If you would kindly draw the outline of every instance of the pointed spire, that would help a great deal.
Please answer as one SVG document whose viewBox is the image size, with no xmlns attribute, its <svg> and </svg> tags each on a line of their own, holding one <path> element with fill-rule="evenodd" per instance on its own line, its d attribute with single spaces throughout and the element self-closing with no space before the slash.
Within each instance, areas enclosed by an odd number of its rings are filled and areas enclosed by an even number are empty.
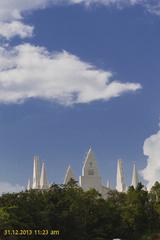
<svg viewBox="0 0 160 240">
<path fill-rule="evenodd" d="M 84 164 L 82 170 L 82 176 L 94 176 L 92 175 L 96 176 L 99 176 L 99 174 L 97 166 L 96 160 L 94 156 L 94 154 L 91 147 L 90 147 L 85 159 Z"/>
<path fill-rule="evenodd" d="M 30 177 L 28 180 L 27 189 L 28 191 L 32 189 L 32 182 Z"/>
<path fill-rule="evenodd" d="M 39 189 L 40 185 L 39 187 L 40 180 L 39 169 L 39 157 L 38 156 L 34 156 L 34 160 L 33 171 L 33 183 L 32 188 L 35 189 Z"/>
<path fill-rule="evenodd" d="M 70 165 L 69 165 L 67 170 L 66 173 L 64 180 L 64 184 L 66 184 L 72 179 L 76 180 L 75 179 L 75 177 L 72 169 Z"/>
<path fill-rule="evenodd" d="M 118 160 L 117 167 L 117 183 L 116 187 L 117 191 L 121 192 L 125 192 L 126 191 L 126 187 L 124 179 L 123 166 L 122 160 Z"/>
<path fill-rule="evenodd" d="M 111 189 L 110 181 L 108 179 L 107 184 L 107 188 Z"/>
<path fill-rule="evenodd" d="M 136 164 L 134 162 L 133 169 L 132 177 L 132 181 L 131 185 L 136 189 L 137 186 L 139 181 L 138 177 L 138 173 L 136 168 Z"/>
<path fill-rule="evenodd" d="M 46 169 L 44 161 L 42 164 L 41 174 L 40 181 L 40 188 L 43 189 L 47 189 L 49 187 L 48 183 Z"/>
<path fill-rule="evenodd" d="M 102 191 L 102 187 L 101 176 L 100 178 L 99 173 L 95 157 L 94 156 L 93 152 L 91 148 L 92 147 L 90 147 L 85 159 L 84 164 L 82 170 L 82 176 L 79 177 L 79 184 L 83 189 L 84 190 L 92 189 L 96 189 L 97 191 L 101 193 Z"/>
</svg>

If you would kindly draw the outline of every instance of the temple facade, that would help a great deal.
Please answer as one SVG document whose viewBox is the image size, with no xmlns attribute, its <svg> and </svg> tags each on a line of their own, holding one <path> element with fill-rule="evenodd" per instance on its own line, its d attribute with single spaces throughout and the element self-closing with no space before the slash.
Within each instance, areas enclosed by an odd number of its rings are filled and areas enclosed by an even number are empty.
<svg viewBox="0 0 160 240">
<path fill-rule="evenodd" d="M 82 169 L 82 174 L 79 178 L 78 183 L 81 188 L 85 191 L 89 190 L 90 189 L 94 189 L 98 191 L 103 197 L 103 198 L 107 198 L 108 193 L 111 188 L 110 183 L 108 180 L 106 186 L 102 184 L 102 180 L 100 175 L 95 157 L 93 152 L 91 148 L 90 148 L 86 156 Z M 39 157 L 35 155 L 34 159 L 33 168 L 33 175 L 32 179 L 29 179 L 28 182 L 27 190 L 34 189 L 48 189 L 50 185 L 49 185 L 47 177 L 46 169 L 44 161 L 42 164 L 41 171 L 40 173 L 39 164 Z M 122 160 L 118 160 L 117 165 L 116 190 L 120 192 L 125 192 L 127 191 L 127 187 L 125 183 L 124 173 L 123 168 L 123 164 Z M 63 184 L 67 184 L 71 179 L 77 180 L 71 167 L 70 165 L 67 170 L 65 175 Z M 139 181 L 138 173 L 136 167 L 135 163 L 133 166 L 133 170 L 131 184 L 134 188 L 136 188 Z"/>
</svg>

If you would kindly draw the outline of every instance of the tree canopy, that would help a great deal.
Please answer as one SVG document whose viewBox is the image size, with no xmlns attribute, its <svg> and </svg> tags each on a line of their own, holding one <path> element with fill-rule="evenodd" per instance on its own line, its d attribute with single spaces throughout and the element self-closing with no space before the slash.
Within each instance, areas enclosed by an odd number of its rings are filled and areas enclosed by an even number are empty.
<svg viewBox="0 0 160 240">
<path fill-rule="evenodd" d="M 76 240 L 111 240 L 115 238 L 130 240 L 145 240 L 160 239 L 160 183 L 156 182 L 150 192 L 144 190 L 143 186 L 140 182 L 135 190 L 133 186 L 128 189 L 127 193 L 120 193 L 114 190 L 109 192 L 107 200 L 104 200 L 98 192 L 93 189 L 85 192 L 74 181 L 70 181 L 67 185 L 58 185 L 54 184 L 47 190 L 32 190 L 18 193 L 4 194 L 0 198 L 0 240 L 6 239 L 8 240 L 17 239 L 15 240 L 22 239 L 39 240 L 43 239 Z M 19 236 L 12 234 L 4 235 L 4 230 L 39 230 L 40 234 L 27 236 L 28 235 Z M 60 232 L 59 236 L 43 235 L 41 230 L 45 230 L 50 231 L 54 229 L 61 231 Z"/>
</svg>

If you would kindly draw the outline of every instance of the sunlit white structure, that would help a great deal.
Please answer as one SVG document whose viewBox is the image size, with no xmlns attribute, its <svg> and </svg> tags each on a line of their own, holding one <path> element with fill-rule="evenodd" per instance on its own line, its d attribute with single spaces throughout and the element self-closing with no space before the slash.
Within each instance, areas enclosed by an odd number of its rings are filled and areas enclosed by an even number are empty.
<svg viewBox="0 0 160 240">
<path fill-rule="evenodd" d="M 97 191 L 101 193 L 102 189 L 101 177 L 100 177 L 96 161 L 93 153 L 91 148 L 90 148 L 87 154 L 82 170 L 82 176 L 79 177 L 79 183 L 81 187 L 85 190 L 88 190 L 92 188 L 96 189 Z"/>
<path fill-rule="evenodd" d="M 30 191 L 28 190 L 32 189 L 32 182 L 30 178 L 28 179 L 27 190 Z"/>
<path fill-rule="evenodd" d="M 38 156 L 34 156 L 33 163 L 33 176 L 32 180 L 31 178 L 28 179 L 27 190 L 34 189 L 48 189 L 49 187 L 47 176 L 45 164 L 44 161 L 42 164 L 41 173 L 40 175 L 40 171 L 39 164 L 40 166 L 40 161 Z"/>
<path fill-rule="evenodd" d="M 72 169 L 71 168 L 70 164 L 69 166 L 66 173 L 64 180 L 64 184 L 68 184 L 71 179 L 75 180 L 75 177 Z"/>
<path fill-rule="evenodd" d="M 137 187 L 139 181 L 138 174 L 136 167 L 136 165 L 134 162 L 133 169 L 132 177 L 132 181 L 131 185 L 135 188 Z"/>
<path fill-rule="evenodd" d="M 91 147 L 86 155 L 82 169 L 82 175 L 80 176 L 78 182 L 77 179 L 70 165 L 67 169 L 64 180 L 63 184 L 68 184 L 71 179 L 75 180 L 84 191 L 86 191 L 90 189 L 94 189 L 98 191 L 103 197 L 103 198 L 107 198 L 108 194 L 108 193 L 111 189 L 111 185 L 109 179 L 105 185 L 102 182 L 101 176 L 98 168 L 96 159 L 93 152 Z M 40 172 L 40 161 L 38 156 L 34 156 L 33 167 L 33 179 L 29 178 L 27 188 L 27 190 L 34 189 L 44 190 L 49 188 L 49 186 L 47 174 L 45 164 L 43 161 L 41 169 L 41 175 Z M 123 163 L 122 160 L 118 160 L 117 165 L 116 187 L 116 190 L 120 192 L 126 192 L 127 188 L 126 186 L 123 167 Z M 136 171 L 136 166 L 134 163 L 133 168 L 133 169 L 131 185 L 135 188 L 137 187 L 139 181 L 137 169 Z"/>
<path fill-rule="evenodd" d="M 46 170 L 45 164 L 43 161 L 42 166 L 40 180 L 40 189 L 47 189 L 49 187 L 48 182 Z"/>
<path fill-rule="evenodd" d="M 33 171 L 33 183 L 32 188 L 35 189 L 39 189 L 40 187 L 40 181 L 39 166 L 39 157 L 38 156 L 34 156 Z"/>
<path fill-rule="evenodd" d="M 126 191 L 126 187 L 125 182 L 123 168 L 123 164 L 122 160 L 118 160 L 117 165 L 117 173 L 116 186 L 116 190 L 120 192 L 124 192 Z"/>
</svg>

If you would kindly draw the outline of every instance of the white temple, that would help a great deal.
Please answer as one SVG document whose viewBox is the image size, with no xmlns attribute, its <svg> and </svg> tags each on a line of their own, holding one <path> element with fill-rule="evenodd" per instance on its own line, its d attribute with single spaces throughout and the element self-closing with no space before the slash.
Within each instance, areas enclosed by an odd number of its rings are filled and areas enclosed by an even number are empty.
<svg viewBox="0 0 160 240">
<path fill-rule="evenodd" d="M 40 175 L 39 164 L 39 158 L 38 156 L 34 156 L 33 169 L 33 179 L 29 178 L 27 188 L 27 190 L 34 189 L 47 189 L 49 188 L 49 184 L 48 183 L 46 169 L 44 161 L 42 164 L 41 173 Z"/>
<path fill-rule="evenodd" d="M 82 170 L 82 174 L 79 178 L 79 179 L 78 183 L 80 187 L 82 187 L 85 191 L 91 189 L 95 189 L 104 197 L 102 198 L 107 198 L 108 193 L 111 188 L 110 183 L 111 182 L 107 181 L 107 185 L 105 187 L 102 183 L 102 180 L 98 169 L 96 160 L 93 153 L 92 149 L 90 148 L 86 156 Z M 41 173 L 40 175 L 39 162 L 39 157 L 35 155 L 34 159 L 33 168 L 33 178 L 28 180 L 27 190 L 34 189 L 48 189 L 49 187 L 46 170 L 45 163 L 43 162 L 42 164 Z M 126 192 L 127 188 L 125 182 L 123 167 L 123 163 L 122 160 L 118 160 L 117 165 L 117 173 L 116 186 L 116 190 L 120 192 Z M 76 178 L 71 167 L 72 166 L 69 166 L 66 173 L 63 184 L 67 184 L 71 179 L 76 180 Z M 139 181 L 138 178 L 138 174 L 135 163 L 134 163 L 133 167 L 133 171 L 131 184 L 135 189 L 137 186 Z"/>
<path fill-rule="evenodd" d="M 118 160 L 117 167 L 117 173 L 116 186 L 116 190 L 120 192 L 125 192 L 126 190 L 125 180 L 124 180 L 123 165 L 122 160 Z"/>
<path fill-rule="evenodd" d="M 139 180 L 137 171 L 136 166 L 136 165 L 134 162 L 133 168 L 132 181 L 131 185 L 135 188 L 137 187 Z"/>
</svg>

